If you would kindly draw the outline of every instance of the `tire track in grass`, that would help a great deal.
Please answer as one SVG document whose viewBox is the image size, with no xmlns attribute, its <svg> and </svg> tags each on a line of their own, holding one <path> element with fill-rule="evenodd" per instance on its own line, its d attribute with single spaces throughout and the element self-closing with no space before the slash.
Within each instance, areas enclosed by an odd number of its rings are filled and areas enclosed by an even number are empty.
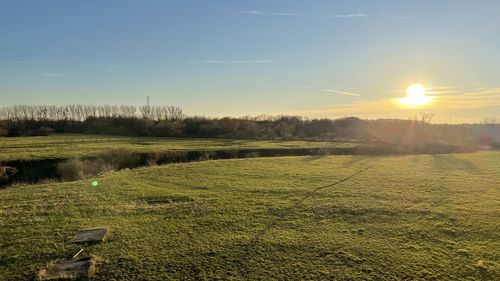
<svg viewBox="0 0 500 281">
<path fill-rule="evenodd" d="M 249 258 L 251 254 L 251 250 L 255 248 L 265 235 L 282 220 L 283 220 L 288 213 L 292 210 L 298 207 L 305 201 L 314 195 L 318 192 L 324 189 L 336 186 L 349 180 L 360 174 L 373 167 L 374 166 L 368 166 L 346 177 L 331 184 L 325 185 L 317 188 L 307 193 L 303 198 L 296 202 L 291 206 L 282 210 L 266 227 L 258 232 L 257 233 L 244 248 L 244 251 L 239 261 L 240 267 L 238 267 L 238 271 L 244 276 L 247 276 L 250 270 L 246 265 Z"/>
</svg>

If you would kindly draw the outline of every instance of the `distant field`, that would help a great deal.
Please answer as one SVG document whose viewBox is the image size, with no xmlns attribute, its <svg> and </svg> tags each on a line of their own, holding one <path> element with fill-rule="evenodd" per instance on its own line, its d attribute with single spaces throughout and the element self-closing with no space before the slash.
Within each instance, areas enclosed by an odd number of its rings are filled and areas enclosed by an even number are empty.
<svg viewBox="0 0 500 281">
<path fill-rule="evenodd" d="M 61 159 L 94 156 L 107 151 L 115 149 L 123 149 L 132 152 L 163 152 L 177 150 L 197 150 L 220 149 L 258 149 L 267 148 L 271 149 L 304 148 L 339 147 L 352 146 L 355 144 L 347 143 L 321 142 L 293 141 L 270 141 L 248 140 L 214 139 L 190 139 L 134 137 L 103 136 L 68 134 L 56 134 L 50 136 L 38 137 L 0 138 L 0 161 L 19 160 L 46 159 L 61 158 Z"/>
<path fill-rule="evenodd" d="M 500 280 L 500 152 L 483 152 L 467 154 L 376 157 L 348 156 L 263 158 L 210 161 L 160 166 L 113 173 L 98 179 L 99 187 L 92 188 L 89 180 L 67 183 L 53 183 L 34 186 L 18 186 L 0 190 L 0 280 L 27 280 L 49 261 L 59 258 L 70 257 L 82 247 L 66 243 L 70 235 L 81 228 L 106 227 L 111 231 L 106 243 L 85 247 L 84 254 L 91 254 L 99 258 L 100 262 L 92 280 L 273 280 Z M 109 138 L 80 139 L 80 150 L 91 151 L 93 146 L 112 145 Z M 345 182 L 311 193 L 314 189 L 333 183 L 371 165 L 373 167 Z M 115 145 L 140 147 L 138 139 L 116 138 Z M 199 146 L 225 145 L 224 141 L 200 141 Z M 164 146 L 187 149 L 180 139 Z M 57 138 L 52 150 L 64 155 L 69 152 L 58 151 Z M 49 154 L 40 147 L 39 158 Z M 67 142 L 80 138 L 67 136 Z"/>
</svg>

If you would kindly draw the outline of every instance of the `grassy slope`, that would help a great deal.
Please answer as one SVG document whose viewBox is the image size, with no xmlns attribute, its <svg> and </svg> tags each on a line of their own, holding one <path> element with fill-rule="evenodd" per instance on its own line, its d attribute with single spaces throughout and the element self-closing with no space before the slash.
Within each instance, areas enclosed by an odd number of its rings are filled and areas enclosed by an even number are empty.
<svg viewBox="0 0 500 281">
<path fill-rule="evenodd" d="M 354 144 L 343 143 L 321 142 L 293 141 L 269 141 L 247 140 L 211 139 L 186 139 L 164 138 L 132 137 L 104 136 L 60 134 L 43 137 L 0 138 L 0 161 L 56 158 L 71 158 L 87 156 L 93 156 L 114 149 L 124 149 L 133 152 L 162 152 L 176 150 L 234 149 L 277 148 L 309 148 L 343 146 L 350 146 Z"/>
<path fill-rule="evenodd" d="M 380 157 L 342 156 L 326 157 L 294 157 L 212 161 L 162 166 L 113 173 L 99 179 L 99 188 L 90 188 L 90 180 L 76 182 L 14 187 L 0 191 L 0 280 L 25 280 L 46 263 L 56 258 L 71 257 L 81 247 L 66 243 L 67 237 L 78 229 L 102 226 L 111 229 L 107 242 L 85 248 L 85 252 L 102 258 L 94 280 L 240 279 L 265 280 L 276 278 L 293 280 L 306 279 L 398 280 L 405 279 L 476 280 L 499 280 L 500 238 L 500 186 L 500 152 L 486 152 L 473 154 L 428 156 Z M 317 187 L 332 183 L 369 165 L 374 167 L 344 183 L 322 190 L 295 208 L 284 211 Z M 162 196 L 186 196 L 194 200 L 154 205 L 146 204 L 145 199 Z"/>
</svg>

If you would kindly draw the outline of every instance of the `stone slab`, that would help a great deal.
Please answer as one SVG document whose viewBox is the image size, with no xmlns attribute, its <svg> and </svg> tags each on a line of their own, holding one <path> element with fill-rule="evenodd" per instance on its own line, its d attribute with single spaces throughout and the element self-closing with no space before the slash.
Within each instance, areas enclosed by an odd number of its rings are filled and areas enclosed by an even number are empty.
<svg viewBox="0 0 500 281">
<path fill-rule="evenodd" d="M 107 231 L 107 229 L 103 228 L 95 228 L 97 229 L 82 230 L 78 231 L 74 236 L 74 237 L 70 239 L 69 243 L 96 243 L 101 242 L 103 241 Z"/>
<path fill-rule="evenodd" d="M 89 273 L 90 268 L 92 264 L 92 257 L 83 257 L 75 260 L 69 259 L 64 259 L 57 261 L 51 266 L 47 269 L 40 272 L 39 276 L 41 280 L 56 280 L 73 279 L 77 278 L 86 277 Z"/>
</svg>

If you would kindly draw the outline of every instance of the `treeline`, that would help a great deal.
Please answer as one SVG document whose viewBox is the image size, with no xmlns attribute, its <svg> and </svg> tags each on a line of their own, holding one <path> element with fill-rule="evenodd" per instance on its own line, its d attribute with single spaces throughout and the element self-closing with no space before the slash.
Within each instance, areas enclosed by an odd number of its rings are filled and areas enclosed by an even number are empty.
<svg viewBox="0 0 500 281">
<path fill-rule="evenodd" d="M 407 120 L 392 119 L 364 120 L 354 117 L 335 119 L 311 119 L 294 116 L 267 116 L 236 118 L 210 118 L 185 115 L 180 107 L 172 106 L 111 106 L 105 105 L 97 106 L 70 105 L 66 106 L 17 106 L 0 108 L 0 136 L 15 136 L 46 135 L 54 132 L 63 133 L 78 133 L 132 136 L 183 137 L 254 139 L 321 140 L 349 140 L 405 144 L 430 143 L 471 144 L 494 146 L 500 142 L 500 125 L 495 122 L 479 124 L 430 124 L 431 115 L 422 113 L 421 117 Z"/>
<path fill-rule="evenodd" d="M 57 106 L 53 105 L 18 105 L 0 108 L 0 120 L 21 121 L 84 121 L 90 118 L 133 118 L 137 117 L 155 120 L 177 120 L 183 118 L 184 114 L 181 108 L 176 106 L 146 106 L 110 105 L 81 105 L 78 104 L 74 105 Z"/>
</svg>

